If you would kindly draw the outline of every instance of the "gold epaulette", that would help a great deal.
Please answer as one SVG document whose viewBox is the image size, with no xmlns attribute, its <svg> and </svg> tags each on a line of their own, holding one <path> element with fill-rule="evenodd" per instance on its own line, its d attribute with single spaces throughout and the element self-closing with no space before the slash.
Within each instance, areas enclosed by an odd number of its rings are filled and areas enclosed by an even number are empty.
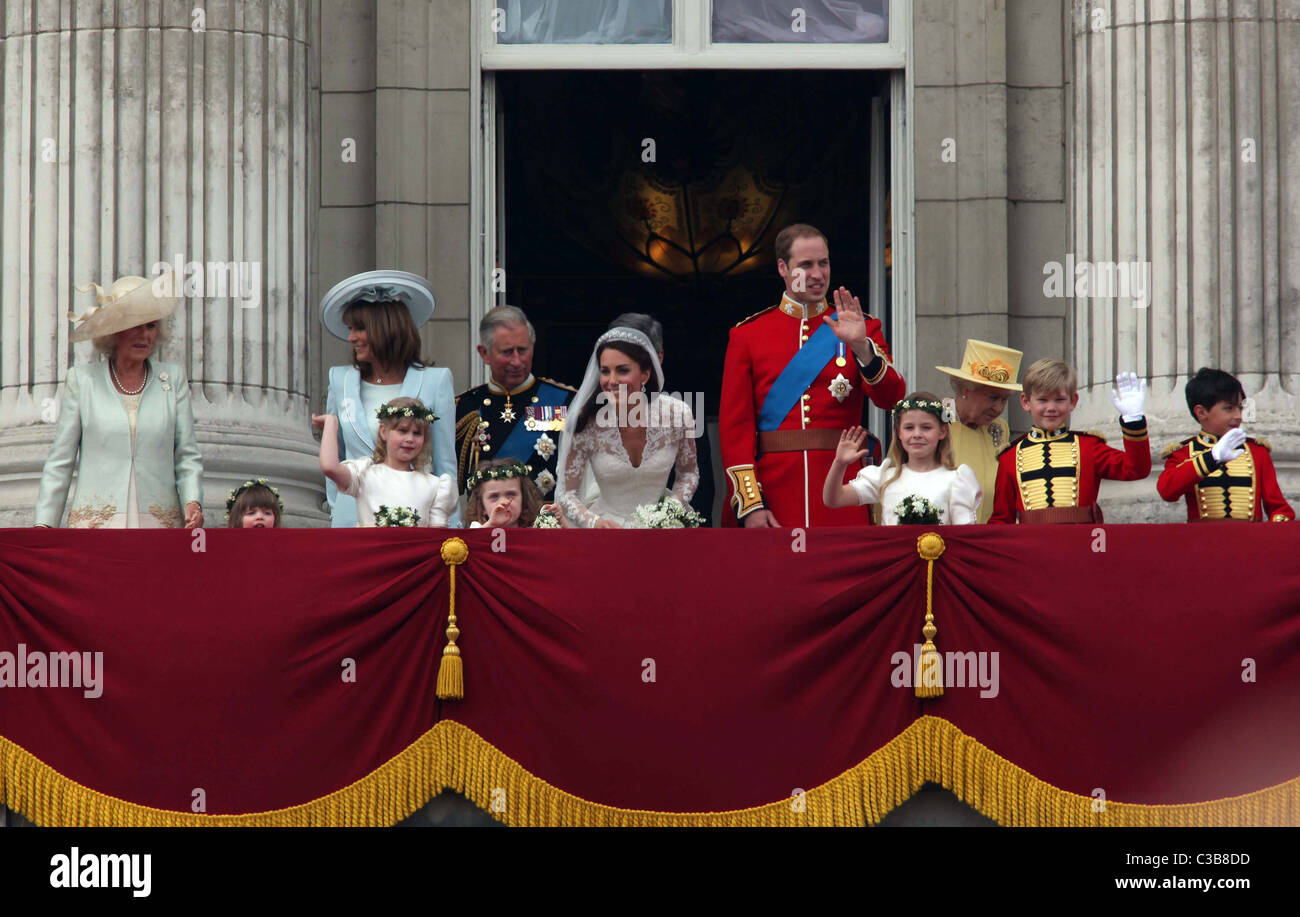
<svg viewBox="0 0 1300 917">
<path fill-rule="evenodd" d="M 572 392 L 576 393 L 577 389 L 573 387 L 547 377 L 537 376 L 536 378 L 541 381 L 556 387 Z"/>
<path fill-rule="evenodd" d="M 1248 437 L 1246 442 L 1252 442 L 1262 447 L 1267 451 L 1271 452 L 1272 448 L 1271 444 L 1267 439 L 1261 438 L 1256 438 Z"/>
<path fill-rule="evenodd" d="M 1181 441 L 1169 444 L 1161 451 L 1161 459 L 1167 459 L 1173 454 L 1183 448 L 1195 438 L 1190 437 Z"/>
<path fill-rule="evenodd" d="M 775 309 L 779 308 L 779 304 L 768 307 L 747 317 L 736 323 L 733 327 L 739 327 Z"/>
</svg>

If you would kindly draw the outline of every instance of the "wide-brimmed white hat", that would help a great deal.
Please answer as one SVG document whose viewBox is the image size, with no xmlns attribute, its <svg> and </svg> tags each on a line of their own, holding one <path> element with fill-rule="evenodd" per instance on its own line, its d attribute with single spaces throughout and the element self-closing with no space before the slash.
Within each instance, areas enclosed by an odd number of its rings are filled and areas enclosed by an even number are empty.
<svg viewBox="0 0 1300 917">
<path fill-rule="evenodd" d="M 971 383 L 1011 391 L 1022 391 L 1022 386 L 1016 381 L 1024 352 L 1011 348 L 968 338 L 960 368 L 936 366 L 939 371 Z"/>
<path fill-rule="evenodd" d="M 125 276 L 116 280 L 107 288 L 91 283 L 76 288 L 78 292 L 95 291 L 97 304 L 86 308 L 79 316 L 69 311 L 68 316 L 77 326 L 70 337 L 73 343 L 111 335 L 141 325 L 167 318 L 174 312 L 178 302 L 173 293 L 172 277 L 168 272 L 155 278 Z"/>
<path fill-rule="evenodd" d="M 398 301 L 406 306 L 417 328 L 427 322 L 433 314 L 435 303 L 433 290 L 428 280 L 416 274 L 393 270 L 377 270 L 357 274 L 342 280 L 327 292 L 321 302 L 322 321 L 332 335 L 346 341 L 350 330 L 343 320 L 344 310 L 356 301 L 378 302 L 388 300 Z"/>
</svg>

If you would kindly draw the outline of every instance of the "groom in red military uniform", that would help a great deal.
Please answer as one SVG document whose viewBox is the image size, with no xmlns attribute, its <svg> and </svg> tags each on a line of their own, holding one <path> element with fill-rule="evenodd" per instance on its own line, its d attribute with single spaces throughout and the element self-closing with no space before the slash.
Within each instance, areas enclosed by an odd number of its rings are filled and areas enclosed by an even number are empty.
<svg viewBox="0 0 1300 917">
<path fill-rule="evenodd" d="M 780 231 L 775 242 L 777 268 L 787 287 L 781 302 L 737 324 L 731 331 L 725 363 L 719 419 L 722 457 L 731 496 L 724 524 L 732 524 L 732 514 L 746 527 L 870 524 L 869 506 L 828 509 L 821 498 L 822 486 L 837 449 L 840 430 L 862 424 L 865 394 L 880 408 L 891 409 L 906 393 L 904 380 L 892 365 L 879 320 L 863 313 L 858 299 L 842 287 L 833 294 L 834 314 L 825 301 L 830 282 L 828 243 L 824 235 L 812 226 L 797 223 Z M 849 468 L 846 481 L 858 470 Z"/>
</svg>

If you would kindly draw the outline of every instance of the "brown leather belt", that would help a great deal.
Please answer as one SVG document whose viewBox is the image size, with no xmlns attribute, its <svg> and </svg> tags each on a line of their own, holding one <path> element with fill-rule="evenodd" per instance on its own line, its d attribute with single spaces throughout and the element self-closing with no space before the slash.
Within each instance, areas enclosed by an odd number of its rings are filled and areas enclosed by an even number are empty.
<svg viewBox="0 0 1300 917">
<path fill-rule="evenodd" d="M 837 450 L 840 438 L 840 429 L 802 429 L 792 430 L 760 431 L 757 438 L 758 452 L 763 453 L 832 450 Z"/>
<path fill-rule="evenodd" d="M 1096 523 L 1103 523 L 1103 515 L 1099 504 L 1086 507 L 1052 507 L 1041 509 L 1019 510 L 1018 515 L 1019 522 L 1027 524 Z"/>
</svg>

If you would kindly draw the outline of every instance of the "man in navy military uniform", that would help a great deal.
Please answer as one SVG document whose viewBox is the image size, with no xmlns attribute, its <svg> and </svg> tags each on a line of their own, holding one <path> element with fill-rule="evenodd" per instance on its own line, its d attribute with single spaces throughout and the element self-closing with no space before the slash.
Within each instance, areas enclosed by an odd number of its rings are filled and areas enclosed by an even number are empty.
<svg viewBox="0 0 1300 917">
<path fill-rule="evenodd" d="M 536 332 L 521 309 L 506 305 L 490 309 L 480 323 L 478 352 L 489 369 L 489 381 L 460 394 L 456 400 L 456 439 L 459 485 L 463 493 L 467 478 L 475 471 L 480 460 L 502 457 L 518 459 L 532 467 L 531 476 L 547 500 L 554 497 L 560 436 L 564 428 L 566 408 L 575 391 L 572 387 L 531 374 Z"/>
</svg>

